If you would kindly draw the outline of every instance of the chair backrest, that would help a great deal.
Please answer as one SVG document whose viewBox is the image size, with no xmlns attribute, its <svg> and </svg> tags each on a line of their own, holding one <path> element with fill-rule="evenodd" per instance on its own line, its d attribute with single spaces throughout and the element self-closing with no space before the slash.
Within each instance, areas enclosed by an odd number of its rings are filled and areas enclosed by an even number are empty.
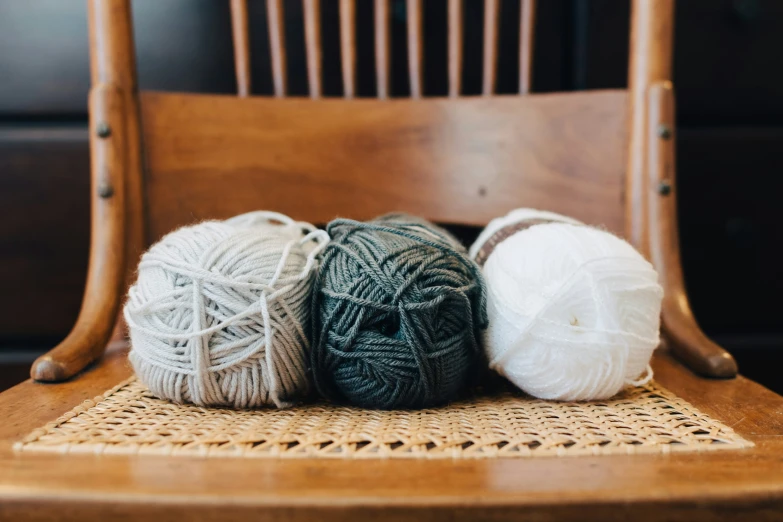
<svg viewBox="0 0 783 522">
<path fill-rule="evenodd" d="M 260 209 L 270 209 L 319 224 L 338 216 L 366 219 L 390 211 L 408 211 L 442 223 L 479 225 L 516 207 L 530 206 L 563 213 L 625 235 L 645 253 L 649 253 L 650 173 L 666 173 L 647 164 L 650 88 L 670 80 L 673 0 L 633 0 L 628 90 L 529 95 L 535 1 L 519 0 L 519 8 L 518 95 L 494 95 L 498 69 L 499 0 L 483 0 L 482 96 L 462 96 L 463 8 L 478 0 L 448 0 L 446 4 L 448 97 L 424 97 L 422 48 L 427 41 L 422 12 L 423 0 L 405 0 L 409 98 L 390 98 L 390 0 L 373 1 L 376 97 L 356 98 L 356 0 L 338 0 L 343 98 L 322 97 L 321 2 L 316 0 L 265 0 L 273 97 L 251 96 L 249 0 L 230 0 L 238 96 L 137 92 L 130 0 L 89 0 L 91 65 L 90 121 L 93 192 L 90 269 L 80 319 L 67 339 L 33 366 L 33 377 L 45 380 L 67 379 L 101 354 L 116 317 L 122 296 L 143 248 L 179 225 Z M 301 7 L 310 98 L 287 98 L 284 9 Z M 656 96 L 672 96 L 669 88 L 655 90 Z M 672 112 L 656 114 L 671 123 Z M 673 283 L 680 293 L 681 277 Z"/>
<path fill-rule="evenodd" d="M 356 98 L 355 0 L 339 0 L 340 46 L 344 99 L 323 98 L 320 0 L 302 0 L 309 98 L 286 98 L 286 53 L 283 10 L 295 1 L 267 0 L 266 7 L 274 97 L 250 96 L 250 43 L 247 0 L 231 0 L 238 92 L 238 97 L 168 93 L 142 93 L 139 98 L 144 159 L 141 192 L 146 223 L 145 244 L 180 225 L 207 218 L 221 218 L 259 208 L 272 209 L 321 224 L 337 216 L 365 219 L 393 210 L 409 211 L 439 222 L 482 225 L 495 216 L 521 206 L 548 208 L 622 233 L 624 224 L 624 195 L 628 134 L 628 95 L 626 91 L 580 92 L 529 96 L 534 7 L 533 0 L 520 0 L 519 95 L 494 96 L 497 72 L 499 0 L 484 1 L 482 96 L 461 97 L 463 1 L 451 0 L 447 3 L 449 97 L 423 98 L 423 47 L 426 41 L 421 0 L 406 1 L 407 56 L 410 97 L 389 99 L 389 0 L 374 1 L 376 99 Z"/>
<path fill-rule="evenodd" d="M 366 219 L 393 210 L 409 211 L 439 222 L 478 225 L 519 206 L 547 208 L 622 232 L 623 220 L 623 182 L 627 117 L 625 92 L 602 92 L 508 98 L 452 100 L 354 100 L 287 100 L 151 93 L 141 95 L 141 114 L 146 163 L 145 187 L 149 233 L 152 240 L 180 225 L 204 218 L 222 218 L 259 208 L 276 210 L 311 222 L 324 223 L 338 216 Z"/>
</svg>

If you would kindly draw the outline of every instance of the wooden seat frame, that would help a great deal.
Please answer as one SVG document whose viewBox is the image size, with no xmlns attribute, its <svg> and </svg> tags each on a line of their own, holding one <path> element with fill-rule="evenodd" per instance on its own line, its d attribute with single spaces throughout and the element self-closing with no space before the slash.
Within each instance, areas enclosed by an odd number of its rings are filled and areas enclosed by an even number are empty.
<svg viewBox="0 0 783 522">
<path fill-rule="evenodd" d="M 122 297 L 139 256 L 151 238 L 182 222 L 157 219 L 166 225 L 145 223 L 145 213 L 152 207 L 145 183 L 145 157 L 154 162 L 157 155 L 149 147 L 154 139 L 165 139 L 168 128 L 145 130 L 145 119 L 154 120 L 159 112 L 192 113 L 205 104 L 183 101 L 177 112 L 161 102 L 154 108 L 157 94 L 145 98 L 138 93 L 129 0 L 89 0 L 92 87 L 89 100 L 92 183 L 92 231 L 88 277 L 82 308 L 72 332 L 62 343 L 34 363 L 30 374 L 37 381 L 61 381 L 71 378 L 102 355 L 116 325 Z M 673 0 L 633 0 L 633 9 L 629 74 L 627 171 L 625 176 L 624 229 L 629 240 L 653 261 L 660 274 L 665 293 L 662 316 L 663 331 L 675 354 L 700 375 L 712 377 L 735 377 L 737 370 L 733 357 L 703 335 L 692 314 L 685 291 L 679 251 L 676 210 L 674 95 L 671 80 Z M 249 40 L 247 34 L 247 2 L 232 0 L 232 10 L 238 90 L 242 98 L 250 93 Z M 497 210 L 490 200 L 486 208 L 462 219 L 451 207 L 427 212 L 431 207 L 420 207 L 429 217 L 480 225 Z M 418 52 L 409 52 L 413 98 L 421 95 L 420 31 L 410 30 L 409 41 Z M 320 95 L 320 48 L 307 44 L 310 67 L 311 94 Z M 318 34 L 317 2 L 305 0 L 305 30 L 310 44 Z M 285 93 L 284 54 L 273 46 L 276 94 Z M 469 105 L 460 99 L 441 102 L 419 102 L 439 107 L 436 113 L 452 115 Z M 298 115 L 321 109 L 324 115 L 335 114 L 334 102 L 302 102 Z M 532 41 L 533 1 L 523 0 L 523 11 L 529 15 L 520 39 Z M 459 94 L 460 59 L 450 60 L 451 95 Z M 485 95 L 493 89 L 495 61 L 491 51 L 485 67 Z M 521 55 L 521 92 L 529 88 L 529 53 Z M 352 68 L 344 68 L 347 98 L 354 95 Z M 418 2 L 409 2 L 409 25 L 417 27 Z M 364 218 L 383 206 L 361 207 L 354 214 Z M 350 31 L 343 33 L 343 52 L 352 53 Z M 280 1 L 269 0 L 270 15 L 279 18 Z M 558 204 L 553 191 L 545 186 L 544 203 Z M 307 219 L 330 216 L 329 201 L 324 212 L 300 216 Z M 378 102 L 357 101 L 349 103 L 366 103 L 369 111 L 379 115 Z M 265 101 L 247 97 L 247 102 L 267 111 Z M 459 11 L 449 10 L 453 27 L 459 27 Z M 547 103 L 542 95 L 526 97 L 540 105 Z M 184 133 L 179 139 L 199 139 L 203 136 Z M 214 214 L 225 214 L 230 208 L 216 206 Z M 459 43 L 462 37 L 453 30 L 449 37 Z M 235 105 L 227 105 L 226 114 L 238 111 Z M 381 73 L 379 87 L 388 83 Z M 389 91 L 380 88 L 381 99 Z M 425 106 L 416 104 L 414 114 Z M 220 203 L 205 202 L 207 208 Z M 311 194 L 317 199 L 317 186 Z M 384 1 L 375 5 L 383 10 Z"/>
</svg>

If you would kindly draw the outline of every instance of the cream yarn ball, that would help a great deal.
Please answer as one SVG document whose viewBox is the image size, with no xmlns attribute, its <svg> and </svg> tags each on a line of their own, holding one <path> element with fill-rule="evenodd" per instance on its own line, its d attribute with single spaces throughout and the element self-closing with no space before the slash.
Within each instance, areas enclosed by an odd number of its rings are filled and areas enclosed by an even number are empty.
<svg viewBox="0 0 783 522">
<path fill-rule="evenodd" d="M 138 269 L 138 279 L 131 288 L 123 311 L 132 343 L 129 358 L 139 379 L 158 397 L 181 403 L 187 402 L 205 406 L 255 407 L 272 404 L 282 408 L 309 389 L 307 362 L 309 356 L 310 296 L 320 253 L 329 241 L 327 233 L 278 213 L 254 212 L 223 221 L 209 221 L 181 228 L 165 236 L 142 256 Z"/>
<path fill-rule="evenodd" d="M 649 362 L 659 342 L 660 313 L 663 294 L 656 271 L 630 244 L 606 231 L 586 226 L 573 219 L 553 213 L 527 209 L 519 209 L 490 223 L 470 250 L 470 254 L 483 268 L 488 290 L 489 327 L 485 337 L 485 349 L 491 366 L 528 394 L 544 399 L 563 400 L 589 400 L 606 399 L 618 393 L 625 385 L 642 385 L 653 377 Z"/>
</svg>

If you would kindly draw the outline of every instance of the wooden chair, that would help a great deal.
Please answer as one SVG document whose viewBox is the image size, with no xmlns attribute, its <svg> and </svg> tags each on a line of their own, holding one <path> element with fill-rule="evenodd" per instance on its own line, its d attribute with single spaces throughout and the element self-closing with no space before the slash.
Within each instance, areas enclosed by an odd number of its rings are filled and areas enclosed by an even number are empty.
<svg viewBox="0 0 783 522">
<path fill-rule="evenodd" d="M 92 89 L 89 98 L 93 187 L 90 267 L 82 310 L 72 333 L 57 347 L 34 363 L 31 380 L 0 395 L 0 491 L 0 519 L 39 520 L 54 516 L 79 520 L 124 519 L 153 515 L 207 521 L 256 514 L 271 519 L 389 519 L 425 515 L 435 519 L 490 519 L 524 515 L 541 519 L 713 519 L 725 509 L 771 516 L 783 507 L 783 467 L 778 464 L 783 448 L 783 398 L 743 378 L 712 380 L 698 377 L 670 359 L 669 351 L 702 377 L 735 377 L 737 369 L 732 357 L 705 337 L 693 318 L 683 286 L 675 212 L 674 97 L 671 79 L 673 0 L 634 0 L 628 90 L 529 95 L 534 12 L 533 0 L 521 0 L 519 96 L 493 96 L 496 74 L 498 0 L 485 1 L 483 97 L 461 97 L 461 0 L 448 1 L 448 98 L 422 98 L 422 0 L 407 0 L 410 99 L 389 99 L 389 6 L 387 0 L 374 0 L 377 99 L 356 99 L 354 0 L 340 0 L 340 33 L 345 100 L 322 98 L 319 1 L 303 0 L 310 99 L 287 98 L 283 11 L 288 2 L 267 0 L 274 98 L 251 96 L 247 0 L 231 0 L 238 97 L 137 91 L 129 0 L 89 0 Z M 657 380 L 708 413 L 713 414 L 756 443 L 752 450 L 706 454 L 518 460 L 378 462 L 213 460 L 14 454 L 10 445 L 28 432 L 130 375 L 122 334 L 110 341 L 125 289 L 142 249 L 165 233 L 194 219 L 221 218 L 264 207 L 320 224 L 338 215 L 365 219 L 390 210 L 404 210 L 446 223 L 477 225 L 522 205 L 562 212 L 625 235 L 657 265 L 664 286 L 663 327 L 667 346 L 654 359 Z"/>
</svg>

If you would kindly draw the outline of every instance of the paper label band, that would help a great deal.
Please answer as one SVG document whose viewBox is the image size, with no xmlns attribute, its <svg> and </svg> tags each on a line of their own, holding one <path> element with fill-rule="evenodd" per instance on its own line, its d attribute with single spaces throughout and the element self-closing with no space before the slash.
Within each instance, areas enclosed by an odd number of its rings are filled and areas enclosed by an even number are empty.
<svg viewBox="0 0 783 522">
<path fill-rule="evenodd" d="M 481 247 L 476 254 L 475 260 L 478 265 L 483 267 L 486 261 L 497 246 L 503 241 L 516 233 L 540 224 L 561 223 L 563 222 L 553 219 L 537 218 L 533 218 L 512 223 L 502 227 L 495 232 Z"/>
</svg>

